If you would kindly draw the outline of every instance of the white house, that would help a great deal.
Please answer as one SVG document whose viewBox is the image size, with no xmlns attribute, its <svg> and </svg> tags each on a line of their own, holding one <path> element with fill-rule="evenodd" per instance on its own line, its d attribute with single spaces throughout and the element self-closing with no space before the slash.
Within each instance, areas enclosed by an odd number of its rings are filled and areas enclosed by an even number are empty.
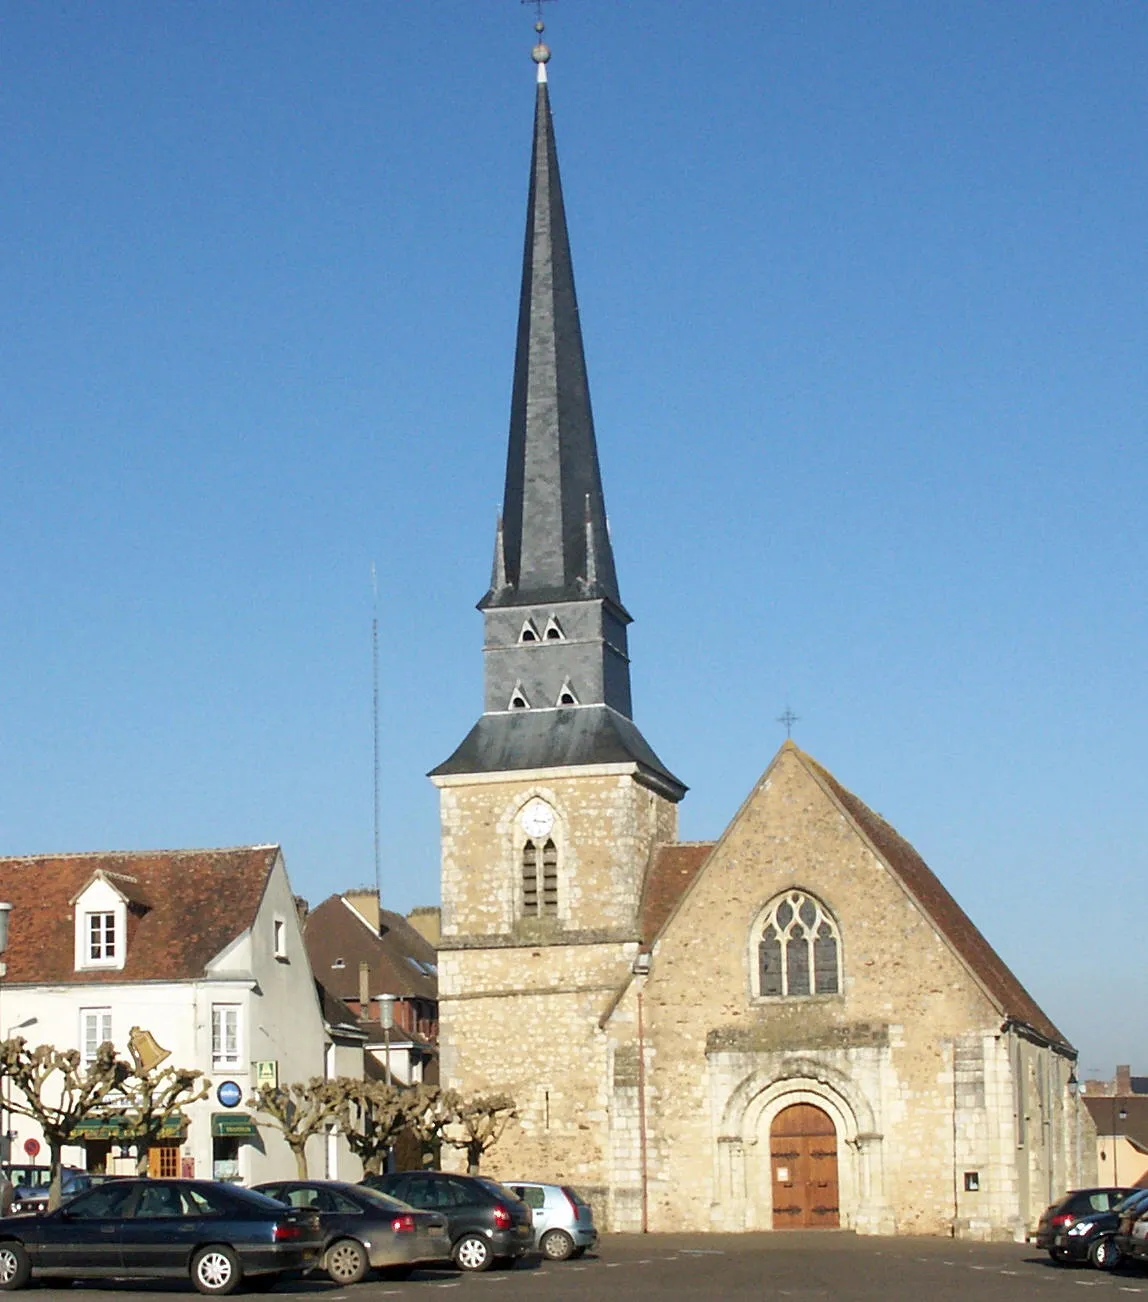
<svg viewBox="0 0 1148 1302">
<path fill-rule="evenodd" d="M 186 1109 L 186 1122 L 150 1155 L 152 1173 L 235 1179 L 247 1184 L 295 1174 L 295 1161 L 277 1129 L 255 1118 L 246 1103 L 261 1078 L 285 1084 L 340 1072 L 353 1075 L 322 1008 L 301 934 L 297 910 L 279 846 L 265 845 L 229 849 L 79 854 L 0 859 L 0 899 L 12 902 L 5 975 L 0 985 L 0 1035 L 79 1050 L 89 1061 L 106 1039 L 126 1058 L 133 1027 L 148 1032 L 169 1055 L 164 1064 L 201 1069 L 212 1081 L 209 1096 Z M 65 1150 L 65 1160 L 90 1169 L 124 1170 L 132 1165 L 106 1124 L 87 1125 L 82 1144 Z M 316 1137 L 307 1153 L 312 1173 L 357 1177 L 360 1169 L 340 1145 Z M 10 1135 L 12 1159 L 21 1162 L 42 1137 L 29 1119 L 5 1111 L 0 1130 Z"/>
</svg>

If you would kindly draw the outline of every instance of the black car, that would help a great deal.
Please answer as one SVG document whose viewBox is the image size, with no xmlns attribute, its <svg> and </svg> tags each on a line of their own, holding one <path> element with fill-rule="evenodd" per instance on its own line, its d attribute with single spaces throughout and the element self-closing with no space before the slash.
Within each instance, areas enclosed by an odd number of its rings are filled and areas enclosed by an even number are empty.
<svg viewBox="0 0 1148 1302">
<path fill-rule="evenodd" d="M 334 1282 L 344 1286 L 360 1282 L 371 1268 L 379 1269 L 392 1278 L 403 1278 L 417 1265 L 450 1261 L 451 1249 L 446 1217 L 438 1212 L 420 1211 L 370 1187 L 335 1181 L 275 1181 L 256 1186 L 256 1190 L 288 1205 L 317 1211 L 324 1234 L 323 1267 Z"/>
<path fill-rule="evenodd" d="M 47 1211 L 50 1198 L 50 1183 L 28 1183 L 15 1185 L 11 1211 L 13 1215 L 27 1213 L 39 1214 Z M 61 1186 L 61 1199 L 66 1200 L 88 1189 L 109 1181 L 124 1178 L 113 1174 L 94 1173 L 66 1168 L 62 1173 Z"/>
<path fill-rule="evenodd" d="M 126 1178 L 92 1188 L 45 1215 L 0 1218 L 0 1289 L 11 1290 L 26 1286 L 31 1278 L 189 1278 L 201 1294 L 232 1293 L 243 1281 L 256 1290 L 271 1286 L 279 1279 L 304 1275 L 320 1263 L 324 1239 L 317 1213 L 293 1209 L 253 1191 L 208 1181 Z"/>
<path fill-rule="evenodd" d="M 1107 1211 L 1095 1211 L 1078 1217 L 1072 1224 L 1061 1228 L 1055 1237 L 1053 1245 L 1061 1255 L 1053 1258 L 1062 1262 L 1087 1262 L 1094 1267 L 1104 1270 L 1114 1269 L 1123 1260 L 1124 1254 L 1115 1239 L 1123 1216 L 1135 1216 L 1148 1210 L 1148 1190 L 1140 1189 L 1133 1191 Z"/>
<path fill-rule="evenodd" d="M 1098 1187 L 1071 1191 L 1045 1209 L 1040 1218 L 1036 1231 L 1027 1238 L 1038 1247 L 1047 1250 L 1053 1261 L 1061 1263 L 1071 1260 L 1068 1249 L 1057 1241 L 1081 1218 L 1096 1212 L 1108 1212 L 1133 1191 L 1127 1187 Z"/>
<path fill-rule="evenodd" d="M 460 1269 L 468 1271 L 486 1271 L 497 1261 L 512 1262 L 526 1253 L 533 1245 L 532 1217 L 529 1208 L 506 1188 L 491 1179 L 433 1171 L 413 1171 L 367 1176 L 362 1183 L 418 1208 L 443 1213 L 447 1219 L 453 1260 Z"/>
</svg>

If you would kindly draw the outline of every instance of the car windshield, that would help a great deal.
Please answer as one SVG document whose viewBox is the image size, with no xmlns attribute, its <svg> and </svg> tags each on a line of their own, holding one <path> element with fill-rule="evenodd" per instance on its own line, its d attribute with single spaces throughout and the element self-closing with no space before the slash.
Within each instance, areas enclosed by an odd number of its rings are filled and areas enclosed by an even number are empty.
<svg viewBox="0 0 1148 1302">
<path fill-rule="evenodd" d="M 355 1196 L 372 1205 L 393 1214 L 412 1210 L 410 1205 L 369 1186 L 358 1186 L 355 1191 Z"/>
<path fill-rule="evenodd" d="M 569 1186 L 562 1186 L 562 1191 L 569 1201 L 576 1206 L 588 1206 L 590 1205 L 576 1190 Z"/>
</svg>

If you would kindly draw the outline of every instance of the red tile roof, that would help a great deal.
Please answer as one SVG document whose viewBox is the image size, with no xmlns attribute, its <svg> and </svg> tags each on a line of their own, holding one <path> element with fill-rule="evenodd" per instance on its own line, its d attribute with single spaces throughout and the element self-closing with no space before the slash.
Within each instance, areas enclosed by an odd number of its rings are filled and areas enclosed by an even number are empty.
<svg viewBox="0 0 1148 1302">
<path fill-rule="evenodd" d="M 328 989 L 340 999 L 357 1004 L 359 993 L 359 964 L 365 962 L 369 970 L 369 995 L 388 993 L 401 997 L 437 1001 L 437 955 L 434 946 L 400 914 L 380 909 L 380 932 L 376 932 L 341 895 L 332 895 L 308 913 L 304 926 L 304 939 L 314 972 Z"/>
<path fill-rule="evenodd" d="M 0 898 L 11 903 L 6 983 L 98 984 L 161 980 L 186 980 L 201 977 L 208 962 L 254 921 L 270 873 L 280 853 L 277 845 L 224 849 L 96 853 L 0 858 Z M 72 902 L 98 871 L 129 900 L 126 957 L 123 969 L 76 969 Z"/>
<path fill-rule="evenodd" d="M 643 887 L 639 918 L 639 930 L 644 949 L 648 949 L 666 921 L 677 902 L 685 893 L 713 848 L 714 842 L 684 842 L 655 846 Z"/>
</svg>

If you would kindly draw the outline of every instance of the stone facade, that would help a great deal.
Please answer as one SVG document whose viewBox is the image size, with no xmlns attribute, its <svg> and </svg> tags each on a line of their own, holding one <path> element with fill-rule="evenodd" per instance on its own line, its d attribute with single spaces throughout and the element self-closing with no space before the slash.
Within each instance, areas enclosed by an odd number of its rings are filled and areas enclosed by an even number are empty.
<svg viewBox="0 0 1148 1302">
<path fill-rule="evenodd" d="M 519 1120 L 485 1162 L 491 1174 L 571 1181 L 591 1196 L 602 1224 L 621 1230 L 769 1230 L 785 1223 L 772 1198 L 784 1162 L 770 1136 L 781 1112 L 804 1103 L 828 1117 L 836 1143 L 833 1202 L 821 1210 L 842 1226 L 866 1233 L 939 1233 L 980 1238 L 1019 1238 L 1051 1199 L 1079 1178 L 1081 1113 L 1067 1089 L 1074 1053 L 1045 1021 L 1034 1027 L 1003 1004 L 1011 987 L 1029 999 L 964 917 L 975 942 L 1000 966 L 987 976 L 968 961 L 978 950 L 947 935 L 917 880 L 909 886 L 807 757 L 787 743 L 654 935 L 643 935 L 642 897 L 654 851 L 674 839 L 676 807 L 640 784 L 626 767 L 442 779 L 443 937 L 440 964 L 443 1082 L 467 1089 L 506 1090 L 518 1101 Z M 836 940 L 821 968 L 830 991 L 801 995 L 763 993 L 758 946 L 777 899 L 815 900 Z M 552 919 L 520 916 L 521 809 L 538 798 L 552 806 L 560 866 L 559 909 Z"/>
</svg>

